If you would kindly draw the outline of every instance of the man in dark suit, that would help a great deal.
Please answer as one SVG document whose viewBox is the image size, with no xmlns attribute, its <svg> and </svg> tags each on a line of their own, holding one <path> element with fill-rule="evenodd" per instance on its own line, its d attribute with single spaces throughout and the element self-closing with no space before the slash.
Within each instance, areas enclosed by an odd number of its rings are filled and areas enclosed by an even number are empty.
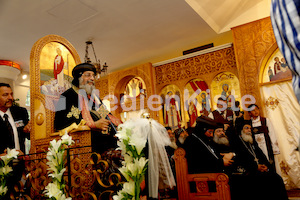
<svg viewBox="0 0 300 200">
<path fill-rule="evenodd" d="M 28 114 L 26 109 L 18 106 L 13 106 L 13 93 L 11 88 L 9 84 L 4 83 L 0 83 L 0 133 L 1 137 L 0 142 L 0 157 L 6 154 L 6 148 L 15 149 L 19 151 L 19 155 L 23 155 L 25 151 L 25 138 L 30 139 L 30 131 L 31 127 L 30 126 Z M 23 159 L 13 159 L 13 171 L 12 176 L 7 178 L 6 182 L 8 189 L 5 199 L 9 196 L 10 192 L 13 190 L 13 186 L 21 179 L 21 176 L 25 168 Z"/>
<path fill-rule="evenodd" d="M 3 153 L 7 148 L 19 150 L 21 154 L 25 151 L 25 138 L 30 139 L 30 126 L 28 113 L 26 109 L 22 107 L 17 106 L 13 106 L 13 93 L 11 88 L 9 84 L 4 83 L 0 83 L 0 127 L 1 133 L 0 148 L 0 153 Z"/>
</svg>

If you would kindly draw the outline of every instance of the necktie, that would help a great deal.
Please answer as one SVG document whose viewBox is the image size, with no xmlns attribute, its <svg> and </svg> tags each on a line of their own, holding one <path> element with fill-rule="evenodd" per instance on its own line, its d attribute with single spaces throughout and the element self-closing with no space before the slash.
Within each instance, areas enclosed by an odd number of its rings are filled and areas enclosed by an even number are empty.
<svg viewBox="0 0 300 200">
<path fill-rule="evenodd" d="M 7 114 L 3 114 L 5 115 L 3 116 L 5 120 L 4 119 L 5 124 L 7 127 L 10 134 L 9 137 L 10 138 L 8 142 L 8 147 L 13 148 L 15 147 L 14 140 L 14 138 L 13 129 L 9 121 L 8 120 L 8 116 Z"/>
</svg>

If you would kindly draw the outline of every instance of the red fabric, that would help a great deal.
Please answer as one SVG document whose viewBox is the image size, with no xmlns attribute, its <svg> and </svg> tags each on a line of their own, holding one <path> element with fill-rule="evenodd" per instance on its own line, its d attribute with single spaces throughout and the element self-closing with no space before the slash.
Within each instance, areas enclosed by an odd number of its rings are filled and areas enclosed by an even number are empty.
<svg viewBox="0 0 300 200">
<path fill-rule="evenodd" d="M 193 90 L 196 91 L 198 89 L 194 82 L 192 81 L 190 82 L 189 82 Z"/>
<path fill-rule="evenodd" d="M 88 109 L 88 107 L 87 103 L 81 95 L 80 98 L 80 105 L 82 110 L 81 113 L 83 118 L 86 122 L 87 125 L 91 128 L 96 128 L 95 123 L 92 118 Z"/>
<path fill-rule="evenodd" d="M 195 82 L 199 88 L 203 91 L 206 91 L 208 88 L 208 86 L 205 81 L 195 81 Z"/>
<path fill-rule="evenodd" d="M 108 116 L 113 124 L 117 126 L 118 126 L 118 125 L 123 123 L 121 120 L 114 116 L 110 114 L 108 114 Z"/>
<path fill-rule="evenodd" d="M 63 70 L 64 65 L 64 61 L 62 57 L 61 58 L 60 64 L 59 62 L 56 67 L 56 62 L 54 62 L 54 78 L 57 79 L 57 75 Z M 59 55 L 58 54 L 55 58 L 55 60 L 56 60 Z"/>
<path fill-rule="evenodd" d="M 190 102 L 193 104 L 193 109 L 192 113 L 189 113 L 190 121 L 190 126 L 193 127 L 196 125 L 197 112 L 196 105 L 195 107 L 194 103 Z"/>
</svg>

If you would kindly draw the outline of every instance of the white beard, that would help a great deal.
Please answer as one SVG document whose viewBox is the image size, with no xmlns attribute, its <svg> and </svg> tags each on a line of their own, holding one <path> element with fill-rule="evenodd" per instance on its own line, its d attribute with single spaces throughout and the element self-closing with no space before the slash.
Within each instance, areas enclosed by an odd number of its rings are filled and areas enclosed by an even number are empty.
<svg viewBox="0 0 300 200">
<path fill-rule="evenodd" d="M 84 84 L 82 84 L 82 77 L 80 77 L 79 80 L 79 89 L 84 89 L 86 91 L 87 95 L 91 95 L 93 90 L 95 89 L 95 86 L 93 85 L 89 85 L 88 83 Z"/>
<path fill-rule="evenodd" d="M 215 135 L 213 137 L 213 141 L 218 144 L 222 145 L 229 146 L 229 141 L 227 137 L 226 136 L 224 137 L 219 137 Z"/>
<path fill-rule="evenodd" d="M 246 142 L 250 142 L 249 143 L 253 144 L 253 140 L 252 135 L 251 133 L 247 134 L 242 131 L 241 130 L 241 135 L 242 139 Z"/>
</svg>

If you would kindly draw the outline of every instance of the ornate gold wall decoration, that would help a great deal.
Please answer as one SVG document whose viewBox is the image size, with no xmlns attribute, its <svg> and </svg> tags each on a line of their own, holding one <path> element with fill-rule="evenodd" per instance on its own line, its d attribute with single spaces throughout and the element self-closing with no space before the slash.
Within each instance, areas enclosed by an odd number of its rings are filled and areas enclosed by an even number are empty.
<svg viewBox="0 0 300 200">
<path fill-rule="evenodd" d="M 102 99 L 106 96 L 109 95 L 108 79 L 107 77 L 100 79 L 95 81 L 95 86 L 98 90 L 99 89 L 100 94 L 100 98 Z"/>
<path fill-rule="evenodd" d="M 237 65 L 240 84 L 241 94 L 243 96 L 247 94 L 254 96 L 256 100 L 256 104 L 259 106 L 262 106 L 260 93 L 259 88 L 259 75 L 261 64 L 269 50 L 276 42 L 273 32 L 271 21 L 269 17 L 239 26 L 232 29 L 234 41 L 235 52 Z"/>
<path fill-rule="evenodd" d="M 208 53 L 174 62 L 155 67 L 156 85 L 161 88 L 161 85 L 174 84 L 175 81 L 184 80 L 187 82 L 194 78 L 201 78 L 207 82 L 210 82 L 210 77 L 204 77 L 204 75 L 212 74 L 213 76 L 218 73 L 224 71 L 231 71 L 235 74 L 237 74 L 236 68 L 234 51 L 233 47 L 227 48 Z"/>
</svg>

